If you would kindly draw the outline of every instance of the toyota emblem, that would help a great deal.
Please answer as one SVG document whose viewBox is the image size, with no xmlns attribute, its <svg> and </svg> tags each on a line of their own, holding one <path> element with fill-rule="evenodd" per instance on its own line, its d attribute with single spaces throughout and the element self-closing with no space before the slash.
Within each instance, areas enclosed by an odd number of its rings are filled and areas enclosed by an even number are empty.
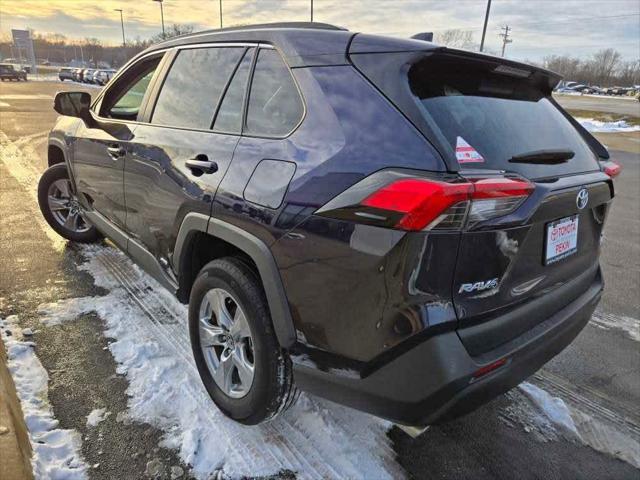
<svg viewBox="0 0 640 480">
<path fill-rule="evenodd" d="M 576 199 L 576 204 L 578 208 L 579 209 L 583 209 L 587 206 L 589 198 L 589 194 L 587 190 L 588 189 L 582 188 L 578 193 Z"/>
</svg>

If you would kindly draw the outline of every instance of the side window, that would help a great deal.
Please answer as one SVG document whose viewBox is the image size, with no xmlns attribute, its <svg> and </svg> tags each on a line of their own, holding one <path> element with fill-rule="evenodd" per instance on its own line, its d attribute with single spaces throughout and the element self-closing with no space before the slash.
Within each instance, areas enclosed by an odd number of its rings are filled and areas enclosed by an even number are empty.
<svg viewBox="0 0 640 480">
<path fill-rule="evenodd" d="M 253 77 L 249 99 L 246 125 L 248 133 L 260 135 L 279 136 L 288 134 L 299 122 L 303 113 L 303 105 L 298 91 L 291 74 L 277 51 L 272 49 L 261 49 L 259 52 Z"/>
<path fill-rule="evenodd" d="M 201 48 L 180 50 L 171 67 L 162 87 L 150 123 L 189 128 L 210 129 L 212 124 L 216 108 L 225 87 L 244 51 L 242 47 L 219 48 Z"/>
<path fill-rule="evenodd" d="M 132 121 L 136 120 L 146 92 L 161 59 L 162 55 L 144 60 L 137 64 L 131 67 L 119 78 L 117 82 L 108 89 L 101 106 L 100 115 L 106 117 Z"/>
<path fill-rule="evenodd" d="M 245 94 L 249 73 L 254 52 L 254 48 L 250 48 L 245 54 L 233 77 L 222 102 L 214 124 L 214 130 L 225 132 L 240 133 L 242 124 L 244 94 Z"/>
</svg>

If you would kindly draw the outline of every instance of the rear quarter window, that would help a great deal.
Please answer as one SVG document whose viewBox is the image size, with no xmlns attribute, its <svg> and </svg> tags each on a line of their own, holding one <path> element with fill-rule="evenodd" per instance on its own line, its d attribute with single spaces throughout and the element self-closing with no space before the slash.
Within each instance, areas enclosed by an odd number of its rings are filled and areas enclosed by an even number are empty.
<svg viewBox="0 0 640 480">
<path fill-rule="evenodd" d="M 272 49 L 261 49 L 258 54 L 250 92 L 246 124 L 246 133 L 269 136 L 284 136 L 291 132 L 301 120 L 304 109 L 297 87 L 289 70 L 277 51 Z"/>
</svg>

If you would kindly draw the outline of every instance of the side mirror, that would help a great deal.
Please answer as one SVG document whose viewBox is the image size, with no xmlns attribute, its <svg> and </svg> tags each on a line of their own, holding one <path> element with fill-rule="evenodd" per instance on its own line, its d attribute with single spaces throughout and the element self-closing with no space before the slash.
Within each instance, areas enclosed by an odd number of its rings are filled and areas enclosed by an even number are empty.
<svg viewBox="0 0 640 480">
<path fill-rule="evenodd" d="M 89 110 L 91 102 L 91 97 L 89 93 L 85 92 L 58 92 L 55 97 L 54 102 L 54 110 L 58 113 L 62 115 L 80 118 L 86 123 L 90 124 L 92 121 L 92 117 Z"/>
</svg>

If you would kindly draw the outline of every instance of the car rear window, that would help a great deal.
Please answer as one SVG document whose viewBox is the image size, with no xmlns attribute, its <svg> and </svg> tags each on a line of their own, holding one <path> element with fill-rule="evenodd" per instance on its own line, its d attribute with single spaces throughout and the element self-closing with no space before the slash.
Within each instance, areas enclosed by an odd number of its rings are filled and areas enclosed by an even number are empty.
<svg viewBox="0 0 640 480">
<path fill-rule="evenodd" d="M 531 178 L 537 178 L 598 169 L 596 157 L 579 133 L 539 87 L 526 76 L 529 72 L 512 69 L 501 69 L 480 61 L 472 61 L 441 56 L 417 62 L 408 71 L 409 87 L 434 134 L 440 137 L 441 142 L 450 147 L 462 168 L 486 168 L 521 172 Z M 515 163 L 511 158 L 542 151 L 573 151 L 573 157 L 564 163 L 554 164 Z"/>
<path fill-rule="evenodd" d="M 356 68 L 376 86 L 425 136 L 440 153 L 449 168 L 507 170 L 534 179 L 599 170 L 595 149 L 602 148 L 594 138 L 591 146 L 584 140 L 588 133 L 578 131 L 551 99 L 551 91 L 559 76 L 527 65 L 504 61 L 499 58 L 448 49 L 438 48 L 434 50 L 380 53 L 360 53 L 349 55 Z M 512 157 L 535 152 L 560 150 L 573 152 L 573 157 L 566 162 L 553 164 L 515 163 L 509 161 Z"/>
</svg>

